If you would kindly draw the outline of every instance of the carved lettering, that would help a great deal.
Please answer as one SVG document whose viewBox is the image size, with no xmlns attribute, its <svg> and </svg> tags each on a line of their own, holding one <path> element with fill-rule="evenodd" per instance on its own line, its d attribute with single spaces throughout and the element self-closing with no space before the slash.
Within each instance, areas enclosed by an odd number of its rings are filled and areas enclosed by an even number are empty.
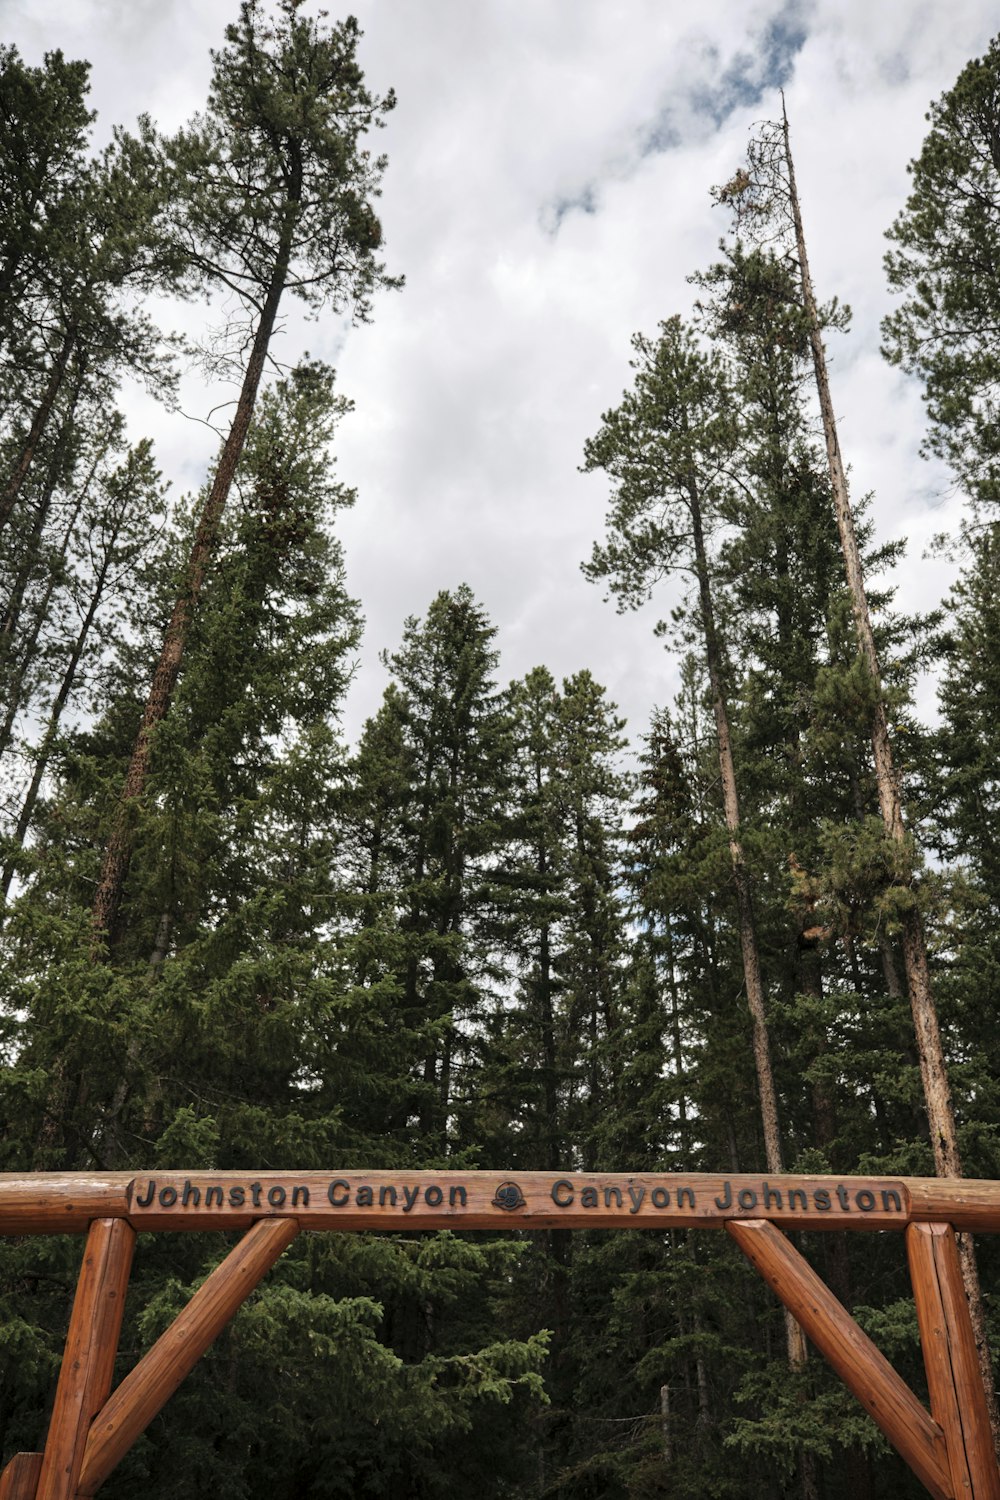
<svg viewBox="0 0 1000 1500">
<path fill-rule="evenodd" d="M 904 1186 L 870 1179 L 778 1178 L 697 1174 L 685 1181 L 671 1174 L 655 1174 L 648 1178 L 630 1178 L 623 1174 L 582 1174 L 554 1177 L 528 1172 L 519 1182 L 488 1173 L 472 1173 L 463 1181 L 438 1181 L 432 1173 L 414 1172 L 409 1181 L 384 1181 L 387 1174 L 349 1171 L 333 1179 L 310 1173 L 306 1181 L 280 1175 L 251 1178 L 249 1174 L 171 1174 L 134 1179 L 130 1191 L 132 1212 L 162 1221 L 158 1227 L 167 1227 L 166 1219 L 202 1220 L 207 1228 L 224 1228 L 231 1215 L 234 1228 L 266 1213 L 295 1214 L 309 1227 L 322 1228 L 324 1219 L 340 1219 L 350 1227 L 390 1226 L 400 1214 L 442 1225 L 444 1214 L 471 1218 L 474 1229 L 520 1217 L 528 1226 L 547 1211 L 550 1223 L 560 1216 L 578 1224 L 581 1209 L 590 1223 L 611 1225 L 629 1216 L 648 1224 L 653 1219 L 706 1225 L 737 1217 L 768 1216 L 784 1227 L 806 1226 L 834 1213 L 838 1222 L 866 1219 L 865 1228 L 887 1228 L 893 1219 L 906 1223 L 910 1199 Z"/>
</svg>

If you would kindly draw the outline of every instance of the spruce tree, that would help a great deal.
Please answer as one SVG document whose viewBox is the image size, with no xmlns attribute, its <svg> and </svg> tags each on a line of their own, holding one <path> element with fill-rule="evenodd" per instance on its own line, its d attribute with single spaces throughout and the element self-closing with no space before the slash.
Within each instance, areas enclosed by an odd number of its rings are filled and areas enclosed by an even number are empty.
<svg viewBox="0 0 1000 1500">
<path fill-rule="evenodd" d="M 424 1032 L 427 1049 L 412 1085 L 410 1108 L 425 1146 L 441 1158 L 454 1149 L 473 1148 L 469 1116 L 486 1013 L 499 983 L 496 868 L 506 841 L 512 750 L 509 714 L 493 678 L 496 665 L 495 630 L 465 585 L 435 597 L 424 620 L 408 619 L 400 648 L 384 658 L 394 677 L 377 720 L 368 726 L 354 775 L 373 801 L 357 810 L 358 833 L 364 844 L 369 913 L 383 891 L 383 908 L 396 933 L 396 981 L 400 985 L 402 1024 L 407 1030 Z"/>
</svg>

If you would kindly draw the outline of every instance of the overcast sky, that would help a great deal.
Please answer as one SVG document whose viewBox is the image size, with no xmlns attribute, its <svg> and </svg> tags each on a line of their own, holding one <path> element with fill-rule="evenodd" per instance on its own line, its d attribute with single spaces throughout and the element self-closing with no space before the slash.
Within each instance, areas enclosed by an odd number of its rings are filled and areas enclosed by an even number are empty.
<svg viewBox="0 0 1000 1500">
<path fill-rule="evenodd" d="M 907 196 L 906 167 L 925 135 L 924 113 L 997 29 L 997 9 L 981 0 L 702 0 L 363 0 L 345 8 L 326 0 L 333 17 L 354 11 L 365 30 L 361 58 L 373 90 L 396 89 L 399 104 L 379 142 L 389 154 L 382 209 L 387 268 L 406 277 L 405 291 L 379 296 L 370 326 L 288 323 L 278 357 L 291 361 L 304 347 L 338 365 L 340 389 L 356 403 L 337 444 L 340 476 L 358 489 L 357 507 L 342 522 L 350 586 L 367 616 L 365 642 L 345 724 L 352 737 L 382 696 L 381 650 L 397 645 L 405 615 L 423 613 L 435 592 L 467 581 L 498 626 L 503 681 L 544 662 L 559 677 L 589 667 L 641 735 L 653 706 L 670 702 L 676 687 L 676 665 L 651 632 L 670 600 L 621 618 L 578 568 L 602 532 L 607 492 L 602 477 L 579 474 L 583 444 L 629 381 L 629 336 L 691 306 L 687 274 L 707 264 L 726 225 L 708 190 L 733 175 L 754 121 L 776 115 L 784 87 L 817 293 L 852 304 L 853 331 L 831 337 L 835 400 L 855 495 L 872 490 L 879 538 L 908 537 L 909 556 L 897 579 L 903 607 L 924 608 L 938 600 L 951 576 L 941 560 L 921 560 L 929 538 L 953 524 L 961 506 L 944 473 L 917 457 L 924 425 L 919 390 L 880 360 L 877 326 L 889 303 L 882 268 L 884 233 Z M 146 110 L 165 131 L 176 128 L 204 102 L 213 47 L 237 9 L 231 0 L 0 0 L 1 37 L 35 62 L 47 48 L 90 60 L 99 138 Z M 184 416 L 129 398 L 135 436 L 154 435 L 160 465 L 179 494 L 199 487 L 216 444 L 202 420 L 232 392 L 206 389 L 192 374 L 183 385 Z"/>
</svg>

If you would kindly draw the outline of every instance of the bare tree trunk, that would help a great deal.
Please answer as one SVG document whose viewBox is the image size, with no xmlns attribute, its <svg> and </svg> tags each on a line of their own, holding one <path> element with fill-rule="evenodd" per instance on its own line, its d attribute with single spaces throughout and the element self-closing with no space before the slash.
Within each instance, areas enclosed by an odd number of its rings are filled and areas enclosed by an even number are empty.
<svg viewBox="0 0 1000 1500">
<path fill-rule="evenodd" d="M 671 1004 L 670 1020 L 674 1070 L 678 1083 L 678 1114 L 681 1157 L 686 1166 L 689 1159 L 689 1136 L 688 1103 L 685 1090 L 685 1062 L 680 1021 L 680 1002 L 678 989 L 672 926 L 668 917 L 665 930 L 668 982 Z"/>
<path fill-rule="evenodd" d="M 835 510 L 860 650 L 870 672 L 874 688 L 871 736 L 879 806 L 887 836 L 899 846 L 906 842 L 900 793 L 891 746 L 880 671 L 846 477 L 840 449 L 819 318 L 810 273 L 790 145 L 788 116 L 783 104 L 783 132 L 790 204 L 798 255 L 804 309 L 806 313 Z M 952 1101 L 929 971 L 920 911 L 915 902 L 904 911 L 901 922 L 903 955 L 936 1171 L 941 1177 L 960 1177 L 962 1173 Z M 958 1236 L 965 1290 L 968 1297 L 995 1445 L 1000 1446 L 1000 1421 L 986 1330 L 985 1312 L 971 1238 L 965 1234 Z"/>
<path fill-rule="evenodd" d="M 560 1153 L 558 1111 L 557 1060 L 554 1012 L 552 994 L 550 924 L 546 918 L 539 929 L 539 965 L 538 988 L 542 1049 L 545 1158 L 549 1170 L 558 1170 Z M 545 850 L 540 848 L 537 867 L 544 886 L 546 867 Z"/>
<path fill-rule="evenodd" d="M 671 1438 L 670 1405 L 670 1388 L 668 1383 L 664 1383 L 660 1389 L 660 1412 L 661 1434 L 664 1464 L 669 1467 L 672 1463 L 673 1456 Z"/>
<path fill-rule="evenodd" d="M 716 729 L 724 811 L 737 903 L 742 958 L 747 1001 L 752 1021 L 752 1040 L 764 1138 L 766 1164 L 769 1173 L 780 1174 L 784 1170 L 776 1096 L 766 1014 L 766 1001 L 752 901 L 751 882 L 739 835 L 740 811 L 727 704 L 723 685 L 721 657 L 713 607 L 699 496 L 693 485 L 689 489 L 701 618 Z M 807 1357 L 805 1337 L 796 1320 L 786 1311 L 785 1325 L 788 1359 L 793 1368 L 801 1368 Z"/>
<path fill-rule="evenodd" d="M 750 880 L 739 835 L 740 810 L 727 704 L 722 679 L 721 655 L 715 621 L 699 498 L 693 488 L 690 495 L 701 618 L 717 739 L 724 814 L 729 837 L 729 845 L 738 912 L 741 948 L 747 1000 L 753 1024 L 753 1048 L 760 1100 L 767 1171 L 780 1174 L 783 1170 L 777 1103 L 769 1045 L 765 996 L 753 910 Z"/>
<path fill-rule="evenodd" d="M 114 945 L 117 938 L 118 914 L 132 853 L 135 808 L 146 786 L 154 731 L 167 714 L 180 671 L 191 618 L 203 586 L 209 560 L 217 540 L 220 522 L 250 425 L 290 261 L 291 241 L 294 216 L 288 220 L 268 291 L 262 307 L 234 418 L 198 525 L 187 568 L 186 586 L 175 604 L 167 629 L 105 850 L 92 910 L 92 940 L 95 957 Z"/>
</svg>

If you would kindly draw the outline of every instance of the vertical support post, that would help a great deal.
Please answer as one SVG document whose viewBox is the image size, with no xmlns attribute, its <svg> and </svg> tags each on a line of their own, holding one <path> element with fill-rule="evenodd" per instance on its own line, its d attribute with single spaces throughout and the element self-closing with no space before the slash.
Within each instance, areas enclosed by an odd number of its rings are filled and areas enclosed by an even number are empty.
<svg viewBox="0 0 1000 1500">
<path fill-rule="evenodd" d="M 727 1221 L 725 1228 L 850 1390 L 855 1395 L 935 1500 L 955 1500 L 942 1431 L 894 1369 L 781 1231 L 772 1223 L 763 1220 Z"/>
<path fill-rule="evenodd" d="M 36 1500 L 38 1480 L 40 1474 L 43 1454 L 22 1452 L 13 1456 L 0 1474 L 0 1500 Z"/>
<path fill-rule="evenodd" d="M 37 1500 L 75 1500 L 90 1424 L 110 1392 L 136 1233 L 124 1219 L 94 1220 L 88 1234 L 37 1489 Z"/>
<path fill-rule="evenodd" d="M 943 1430 L 954 1493 L 963 1500 L 1000 1500 L 1000 1478 L 968 1304 L 965 1294 L 954 1231 L 949 1224 L 912 1222 L 906 1229 L 906 1243 L 933 1417 Z"/>
<path fill-rule="evenodd" d="M 296 1219 L 271 1218 L 258 1221 L 203 1283 L 184 1310 L 119 1385 L 93 1420 L 76 1495 L 92 1496 L 174 1392 L 298 1232 Z"/>
</svg>

